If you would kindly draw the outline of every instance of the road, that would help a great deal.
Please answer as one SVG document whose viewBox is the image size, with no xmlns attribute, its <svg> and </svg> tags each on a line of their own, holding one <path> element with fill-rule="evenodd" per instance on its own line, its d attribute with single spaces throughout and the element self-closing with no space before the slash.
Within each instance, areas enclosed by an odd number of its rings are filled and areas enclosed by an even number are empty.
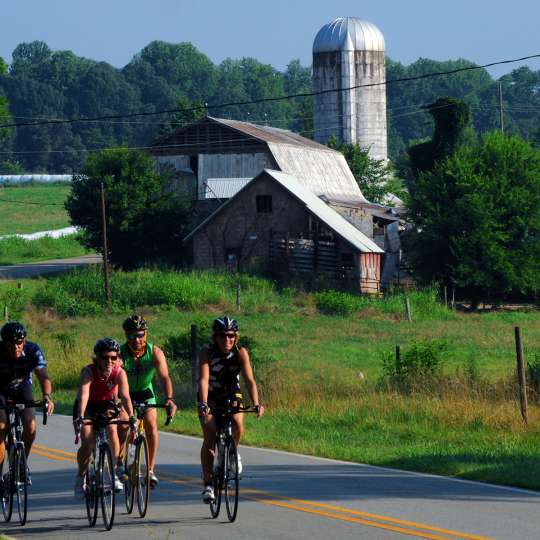
<svg viewBox="0 0 540 540">
<path fill-rule="evenodd" d="M 92 264 L 98 264 L 102 262 L 101 256 L 97 255 L 86 255 L 78 257 L 38 262 L 4 266 L 0 266 L 0 279 L 19 279 L 36 277 L 42 275 L 57 273 L 72 269 L 76 267 Z"/>
<path fill-rule="evenodd" d="M 528 491 L 303 456 L 281 452 L 243 447 L 241 451 L 245 469 L 241 487 L 242 494 L 237 521 L 233 524 L 226 523 L 222 517 L 212 521 L 207 506 L 201 503 L 198 458 L 200 439 L 163 433 L 160 440 L 159 464 L 156 471 L 162 480 L 158 488 L 152 492 L 148 516 L 143 520 L 124 514 L 123 497 L 119 497 L 118 514 L 110 537 L 117 539 L 230 539 L 389 540 L 402 538 L 459 539 L 478 540 L 488 538 L 526 540 L 538 540 L 540 527 L 540 494 Z M 37 443 L 30 462 L 34 486 L 30 487 L 29 520 L 24 528 L 6 523 L 4 534 L 21 539 L 72 539 L 93 537 L 104 530 L 100 520 L 94 530 L 88 528 L 82 502 L 75 499 L 72 492 L 75 469 L 75 449 L 69 417 L 55 415 L 46 427 L 40 426 Z"/>
</svg>

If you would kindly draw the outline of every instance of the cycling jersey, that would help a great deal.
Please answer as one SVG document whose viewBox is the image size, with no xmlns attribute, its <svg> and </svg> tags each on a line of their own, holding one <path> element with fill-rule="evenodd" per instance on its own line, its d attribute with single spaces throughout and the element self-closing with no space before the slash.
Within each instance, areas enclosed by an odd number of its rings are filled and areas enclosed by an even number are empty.
<svg viewBox="0 0 540 540">
<path fill-rule="evenodd" d="M 23 389 L 27 387 L 31 388 L 32 382 L 32 372 L 36 369 L 47 368 L 47 363 L 43 353 L 38 345 L 26 340 L 21 357 L 14 359 L 6 349 L 5 344 L 0 341 L 0 394 L 9 393 Z"/>
<path fill-rule="evenodd" d="M 235 346 L 227 355 L 220 352 L 217 346 L 210 344 L 207 348 L 210 354 L 210 361 L 209 363 L 210 373 L 208 395 L 208 401 L 217 404 L 229 398 L 233 398 L 242 399 L 240 380 L 241 366 L 240 368 L 238 348 Z"/>
<path fill-rule="evenodd" d="M 102 378 L 96 365 L 91 363 L 88 367 L 92 373 L 92 381 L 90 385 L 88 404 L 91 405 L 98 404 L 102 402 L 111 401 L 115 400 L 118 392 L 118 380 L 121 368 L 119 366 L 115 366 L 108 378 Z"/>
<path fill-rule="evenodd" d="M 135 401 L 141 402 L 143 401 L 149 404 L 156 404 L 155 394 L 152 381 L 155 376 L 156 372 L 153 355 L 153 343 L 147 342 L 144 354 L 135 360 L 127 344 L 121 345 L 121 353 L 124 364 L 123 367 L 127 374 L 130 393 Z"/>
</svg>

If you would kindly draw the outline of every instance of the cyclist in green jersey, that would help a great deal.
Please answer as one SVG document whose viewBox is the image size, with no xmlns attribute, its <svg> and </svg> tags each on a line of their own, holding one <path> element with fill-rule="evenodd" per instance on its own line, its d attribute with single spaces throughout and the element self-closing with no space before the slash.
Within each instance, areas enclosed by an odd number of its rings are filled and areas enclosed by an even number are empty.
<svg viewBox="0 0 540 540">
<path fill-rule="evenodd" d="M 133 314 L 123 322 L 123 328 L 125 332 L 127 341 L 121 347 L 121 353 L 124 369 L 127 373 L 131 400 L 140 403 L 156 404 L 156 397 L 153 385 L 153 380 L 156 375 L 160 380 L 166 396 L 165 404 L 169 410 L 171 417 L 176 413 L 177 407 L 173 398 L 173 385 L 169 375 L 167 362 L 164 353 L 159 347 L 148 341 L 148 329 L 146 320 L 141 316 Z M 155 407 L 146 410 L 143 420 L 148 443 L 149 455 L 149 472 L 151 489 L 155 487 L 159 482 L 154 472 L 158 443 L 157 414 Z"/>
</svg>

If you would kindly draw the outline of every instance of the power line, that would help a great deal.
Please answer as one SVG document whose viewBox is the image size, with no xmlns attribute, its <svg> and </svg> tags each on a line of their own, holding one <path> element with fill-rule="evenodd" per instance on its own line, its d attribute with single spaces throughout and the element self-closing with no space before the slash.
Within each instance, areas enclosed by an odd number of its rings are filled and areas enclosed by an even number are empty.
<svg viewBox="0 0 540 540">
<path fill-rule="evenodd" d="M 536 58 L 540 58 L 540 54 L 535 54 L 515 59 L 498 61 L 478 66 L 468 66 L 446 71 L 428 73 L 420 75 L 389 80 L 381 82 L 362 84 L 340 89 L 329 89 L 316 92 L 308 92 L 268 98 L 264 98 L 211 105 L 206 104 L 187 108 L 173 109 L 152 112 L 148 111 L 124 114 L 109 115 L 86 118 L 81 117 L 68 119 L 54 119 L 37 122 L 14 123 L 0 125 L 0 128 L 38 126 L 54 124 L 66 124 L 80 122 L 92 122 L 104 120 L 114 120 L 128 118 L 151 116 L 183 112 L 206 111 L 236 106 L 241 106 L 280 101 L 346 91 L 362 88 L 382 86 L 436 77 L 492 67 L 498 65 L 514 63 Z"/>
</svg>

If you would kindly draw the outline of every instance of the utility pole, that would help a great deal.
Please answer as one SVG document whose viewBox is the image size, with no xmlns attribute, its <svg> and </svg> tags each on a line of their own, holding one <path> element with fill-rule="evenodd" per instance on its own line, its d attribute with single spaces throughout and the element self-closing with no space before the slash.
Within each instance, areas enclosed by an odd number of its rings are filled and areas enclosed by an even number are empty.
<svg viewBox="0 0 540 540">
<path fill-rule="evenodd" d="M 503 103 L 502 88 L 502 84 L 503 83 L 499 82 L 499 107 L 500 125 L 500 129 L 503 134 L 504 132 L 504 116 Z"/>
<path fill-rule="evenodd" d="M 103 182 L 101 182 L 101 205 L 102 221 L 103 261 L 104 283 L 104 296 L 106 305 L 110 309 L 111 300 L 110 295 L 109 272 L 108 256 L 107 235 L 107 224 L 105 204 L 105 191 Z"/>
</svg>

